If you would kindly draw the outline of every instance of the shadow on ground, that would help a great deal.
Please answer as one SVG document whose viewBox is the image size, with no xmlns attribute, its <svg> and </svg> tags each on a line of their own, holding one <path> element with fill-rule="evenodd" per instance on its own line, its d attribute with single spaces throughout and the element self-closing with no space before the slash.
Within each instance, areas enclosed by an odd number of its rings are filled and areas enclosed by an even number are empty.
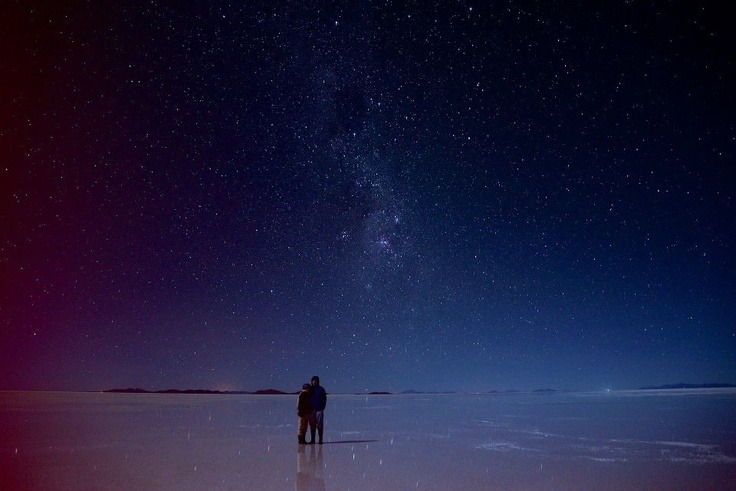
<svg viewBox="0 0 736 491">
<path fill-rule="evenodd" d="M 332 444 L 348 444 L 363 443 L 367 443 L 376 442 L 379 440 L 374 439 L 372 440 L 349 440 L 331 441 L 327 441 L 323 443 L 323 445 Z"/>
</svg>

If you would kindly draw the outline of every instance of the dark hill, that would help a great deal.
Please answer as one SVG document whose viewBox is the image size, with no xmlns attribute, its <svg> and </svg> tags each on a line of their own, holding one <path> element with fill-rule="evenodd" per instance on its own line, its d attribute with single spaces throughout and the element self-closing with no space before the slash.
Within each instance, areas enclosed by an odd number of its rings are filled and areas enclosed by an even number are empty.
<svg viewBox="0 0 736 491">
<path fill-rule="evenodd" d="M 251 394 L 251 392 L 245 391 L 221 391 L 197 389 L 186 389 L 188 390 L 170 389 L 153 391 L 137 388 L 128 388 L 124 389 L 111 389 L 102 391 L 108 393 L 116 393 L 139 394 Z"/>
<path fill-rule="evenodd" d="M 641 387 L 636 390 L 657 390 L 680 389 L 690 389 L 713 388 L 736 388 L 736 384 L 720 383 L 692 384 L 682 383 L 675 384 L 671 384 L 658 386 L 651 386 Z"/>
</svg>

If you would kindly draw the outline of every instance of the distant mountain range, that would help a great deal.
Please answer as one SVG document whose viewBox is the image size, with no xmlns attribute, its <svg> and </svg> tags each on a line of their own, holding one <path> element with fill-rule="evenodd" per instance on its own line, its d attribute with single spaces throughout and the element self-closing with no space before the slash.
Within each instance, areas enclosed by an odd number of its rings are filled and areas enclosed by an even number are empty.
<svg viewBox="0 0 736 491">
<path fill-rule="evenodd" d="M 212 394 L 279 395 L 294 395 L 299 393 L 299 391 L 291 392 L 287 392 L 275 389 L 265 389 L 253 391 L 225 391 L 194 389 L 181 390 L 177 389 L 158 390 L 152 391 L 139 388 L 127 388 L 123 389 L 111 389 L 102 391 L 108 393 L 145 394 Z M 736 384 L 722 383 L 690 384 L 682 383 L 655 386 L 649 386 L 641 387 L 635 390 L 660 390 L 683 389 L 731 388 L 736 388 Z M 421 395 L 442 394 L 455 394 L 458 392 L 450 391 L 428 391 L 406 390 L 396 394 L 405 395 L 417 394 Z M 539 394 L 548 394 L 572 392 L 567 390 L 558 390 L 545 388 L 532 391 L 532 393 Z M 394 395 L 394 393 L 383 391 L 375 391 L 367 393 L 356 393 L 356 395 Z M 519 391 L 511 390 L 502 391 L 493 390 L 484 393 L 493 394 L 514 394 Z"/>
<path fill-rule="evenodd" d="M 445 391 L 441 392 L 435 391 L 422 391 L 410 390 L 406 390 L 399 393 L 402 394 L 453 394 L 457 393 L 453 391 Z M 391 394 L 387 392 L 386 392 L 386 394 Z"/>
<path fill-rule="evenodd" d="M 145 394 L 224 394 L 269 395 L 293 395 L 299 392 L 288 393 L 275 389 L 268 389 L 253 391 L 224 391 L 193 389 L 186 390 L 172 389 L 152 391 L 139 388 L 128 388 L 124 389 L 111 389 L 103 391 L 109 393 Z"/>
<path fill-rule="evenodd" d="M 679 389 L 690 389 L 713 388 L 736 388 L 736 384 L 720 383 L 694 384 L 680 383 L 676 383 L 678 384 L 673 384 L 657 386 L 651 386 L 641 387 L 636 390 L 656 390 Z"/>
</svg>

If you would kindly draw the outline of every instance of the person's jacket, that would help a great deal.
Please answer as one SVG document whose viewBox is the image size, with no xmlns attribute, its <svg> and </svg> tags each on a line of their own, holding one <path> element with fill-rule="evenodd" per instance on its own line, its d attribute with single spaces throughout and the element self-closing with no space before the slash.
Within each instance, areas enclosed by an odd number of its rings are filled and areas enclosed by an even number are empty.
<svg viewBox="0 0 736 491">
<path fill-rule="evenodd" d="M 310 397 L 310 393 L 306 390 L 302 390 L 298 396 L 297 411 L 298 416 L 301 417 L 309 415 L 312 411 L 312 406 Z"/>
<path fill-rule="evenodd" d="M 312 387 L 311 400 L 312 411 L 322 411 L 326 408 L 327 396 L 325 389 L 321 386 L 317 385 Z"/>
</svg>

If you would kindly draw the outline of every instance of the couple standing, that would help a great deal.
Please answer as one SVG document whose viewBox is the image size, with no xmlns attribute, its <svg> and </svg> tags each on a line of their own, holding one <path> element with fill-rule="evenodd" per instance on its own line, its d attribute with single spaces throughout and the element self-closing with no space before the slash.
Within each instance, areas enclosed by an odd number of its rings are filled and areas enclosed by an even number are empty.
<svg viewBox="0 0 736 491">
<path fill-rule="evenodd" d="M 298 442 L 301 444 L 315 444 L 315 434 L 318 430 L 319 440 L 319 444 L 323 444 L 323 433 L 324 411 L 326 405 L 327 397 L 325 389 L 320 384 L 319 377 L 315 375 L 311 380 L 311 384 L 304 384 L 302 390 L 298 396 L 297 413 L 299 418 L 298 433 Z M 311 433 L 311 442 L 306 442 L 306 434 L 307 426 L 309 426 Z"/>
</svg>

